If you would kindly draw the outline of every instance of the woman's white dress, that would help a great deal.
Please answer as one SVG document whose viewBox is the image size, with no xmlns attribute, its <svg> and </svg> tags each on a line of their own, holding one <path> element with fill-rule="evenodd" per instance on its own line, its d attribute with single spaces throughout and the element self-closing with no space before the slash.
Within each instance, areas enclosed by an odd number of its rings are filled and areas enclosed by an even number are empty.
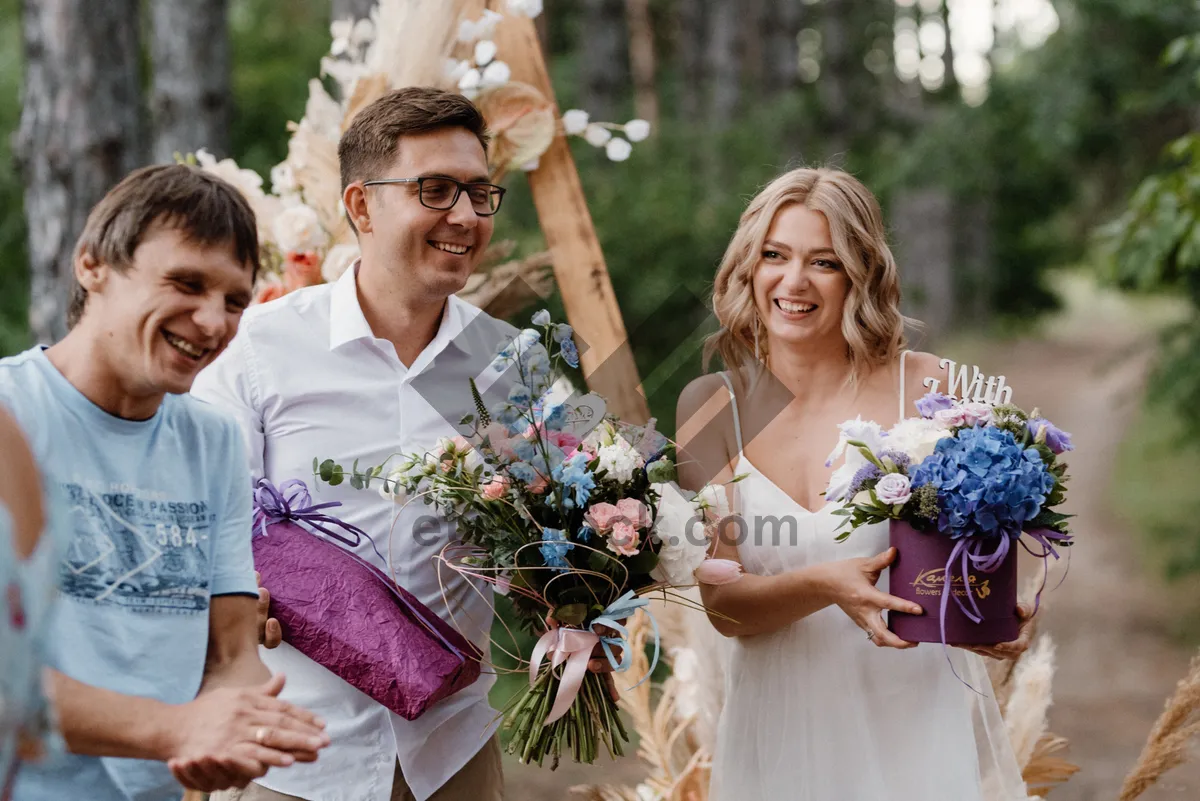
<svg viewBox="0 0 1200 801">
<path fill-rule="evenodd" d="M 735 639 L 726 673 L 726 695 L 718 729 L 710 801 L 754 801 L 772 799 L 803 801 L 1010 801 L 1026 797 L 981 658 L 967 652 L 948 648 L 960 676 L 987 696 L 976 695 L 953 675 L 942 646 L 928 643 L 907 651 L 877 647 L 838 606 L 830 606 L 773 633 Z M 738 551 L 747 573 L 774 575 L 816 563 L 875 555 L 888 548 L 888 526 L 881 524 L 858 528 L 846 542 L 835 541 L 835 530 L 844 518 L 830 514 L 832 505 L 812 512 L 804 508 L 740 455 L 735 472 L 748 476 L 734 486 L 736 510 L 749 522 Z M 739 450 L 742 446 L 735 396 L 730 385 Z M 889 575 L 885 571 L 877 586 L 886 593 Z M 795 528 L 772 520 L 796 520 Z"/>
</svg>

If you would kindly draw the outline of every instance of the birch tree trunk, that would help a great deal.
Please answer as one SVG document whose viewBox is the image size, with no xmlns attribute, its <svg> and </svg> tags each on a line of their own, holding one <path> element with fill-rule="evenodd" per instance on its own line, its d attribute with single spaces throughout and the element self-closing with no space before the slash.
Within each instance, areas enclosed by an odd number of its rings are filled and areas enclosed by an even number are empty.
<svg viewBox="0 0 1200 801">
<path fill-rule="evenodd" d="M 74 245 L 92 206 L 129 171 L 145 163 L 147 151 L 141 98 L 138 0 L 22 0 L 22 35 L 25 67 L 20 127 L 14 147 L 25 190 L 25 213 L 28 225 L 31 278 L 30 328 L 37 341 L 49 344 L 66 334 L 65 313 L 74 281 L 72 259 Z"/>
<path fill-rule="evenodd" d="M 230 132 L 232 117 L 231 72 L 227 0 L 153 0 L 151 7 L 152 34 L 151 51 L 153 67 L 151 114 L 154 126 L 152 157 L 156 163 L 170 163 L 177 153 L 184 154 L 205 148 L 219 158 L 230 155 Z"/>
</svg>

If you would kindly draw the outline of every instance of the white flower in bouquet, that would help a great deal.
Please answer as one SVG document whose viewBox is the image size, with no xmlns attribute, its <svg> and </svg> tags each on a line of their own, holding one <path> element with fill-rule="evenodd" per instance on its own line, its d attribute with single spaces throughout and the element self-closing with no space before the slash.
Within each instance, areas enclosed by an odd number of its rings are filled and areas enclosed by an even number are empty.
<svg viewBox="0 0 1200 801">
<path fill-rule="evenodd" d="M 608 478 L 622 482 L 626 482 L 631 480 L 635 471 L 642 466 L 641 457 L 631 445 L 623 440 L 618 438 L 614 444 L 600 447 L 597 454 L 599 461 L 598 471 L 603 470 L 607 471 Z"/>
<path fill-rule="evenodd" d="M 404 483 L 407 477 L 407 471 L 398 466 L 388 473 L 385 481 L 381 482 L 379 489 L 380 494 L 383 498 L 391 500 L 399 504 L 405 503 L 409 499 Z"/>
<path fill-rule="evenodd" d="M 535 18 L 543 12 L 543 0 L 508 0 L 507 8 L 510 13 L 523 15 L 531 19 Z"/>
<path fill-rule="evenodd" d="M 596 123 L 591 123 L 586 128 L 583 135 L 586 141 L 594 147 L 602 147 L 606 145 L 612 137 L 611 132 L 606 128 Z"/>
<path fill-rule="evenodd" d="M 511 69 L 507 63 L 503 61 L 496 60 L 490 62 L 484 69 L 481 76 L 481 86 L 485 88 L 492 88 L 504 85 L 511 79 Z"/>
<path fill-rule="evenodd" d="M 647 120 L 639 119 L 635 119 L 628 122 L 624 125 L 624 132 L 627 139 L 632 142 L 639 142 L 643 141 L 649 137 L 651 130 L 651 125 Z"/>
<path fill-rule="evenodd" d="M 607 157 L 612 161 L 617 162 L 622 162 L 628 159 L 632 152 L 632 145 L 626 140 L 619 137 L 614 137 L 608 141 L 605 147 Z"/>
<path fill-rule="evenodd" d="M 658 563 L 651 575 L 655 580 L 678 586 L 686 586 L 696 583 L 694 572 L 704 560 L 707 552 L 703 522 L 692 503 L 675 482 L 651 485 L 660 498 L 652 534 L 661 543 Z"/>
<path fill-rule="evenodd" d="M 564 113 L 562 117 L 562 124 L 565 133 L 569 135 L 582 135 L 587 128 L 590 120 L 588 111 L 579 109 L 571 109 Z"/>
<path fill-rule="evenodd" d="M 945 437 L 951 436 L 951 431 L 937 419 L 915 418 L 908 418 L 900 422 L 889 431 L 883 449 L 906 453 L 915 465 L 932 454 L 938 441 Z"/>
<path fill-rule="evenodd" d="M 477 42 L 474 48 L 474 59 L 477 66 L 485 66 L 493 61 L 498 51 L 497 46 L 494 41 L 488 39 L 484 39 Z"/>
<path fill-rule="evenodd" d="M 826 467 L 831 466 L 835 460 L 845 452 L 847 465 L 853 461 L 860 466 L 866 462 L 866 458 L 855 448 L 847 448 L 850 441 L 862 442 L 871 452 L 877 452 L 881 449 L 884 433 L 877 422 L 862 419 L 860 415 L 853 420 L 847 420 L 839 425 L 839 438 L 837 444 L 826 460 Z"/>
<path fill-rule="evenodd" d="M 707 484 L 696 494 L 695 503 L 699 508 L 718 520 L 728 517 L 732 512 L 726 488 L 722 485 Z"/>
<path fill-rule="evenodd" d="M 329 236 L 321 224 L 319 216 L 315 210 L 303 203 L 283 209 L 275 218 L 272 227 L 274 241 L 282 252 L 306 252 L 323 248 L 328 242 Z"/>
<path fill-rule="evenodd" d="M 321 273 L 324 280 L 329 283 L 337 281 L 345 272 L 360 256 L 360 247 L 356 244 L 340 244 L 332 247 L 328 252 L 323 263 Z"/>
</svg>

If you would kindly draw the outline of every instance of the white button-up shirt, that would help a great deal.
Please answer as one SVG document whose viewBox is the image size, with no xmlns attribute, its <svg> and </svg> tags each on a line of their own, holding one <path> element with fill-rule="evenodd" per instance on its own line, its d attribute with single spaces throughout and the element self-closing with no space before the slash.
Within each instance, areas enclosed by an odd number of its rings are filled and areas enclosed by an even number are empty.
<svg viewBox="0 0 1200 801">
<path fill-rule="evenodd" d="M 490 592 L 476 590 L 451 570 L 439 567 L 433 558 L 452 537 L 452 525 L 430 519 L 434 508 L 417 501 L 402 509 L 375 491 L 318 483 L 313 475 L 313 458 L 332 458 L 348 470 L 357 458 L 360 468 L 377 465 L 393 454 L 423 452 L 433 447 L 439 437 L 456 435 L 455 424 L 472 409 L 468 378 L 478 376 L 500 343 L 514 331 L 459 298 L 450 296 L 435 338 L 407 368 L 389 341 L 375 337 L 359 305 L 354 268 L 335 283 L 305 289 L 247 311 L 228 350 L 198 376 L 192 393 L 236 415 L 248 439 L 252 474 L 279 485 L 294 477 L 306 481 L 316 503 L 337 500 L 343 505 L 327 511 L 369 533 L 391 565 L 381 565 L 369 542 L 362 542 L 356 554 L 380 566 L 403 587 L 489 653 L 487 634 L 493 615 Z M 271 672 L 287 674 L 282 697 L 325 718 L 331 742 L 314 763 L 274 769 L 259 783 L 275 791 L 314 801 L 389 801 L 396 758 L 416 799 L 426 799 L 470 760 L 490 738 L 498 724 L 486 696 L 496 677 L 488 668 L 476 683 L 436 704 L 415 721 L 404 720 L 284 642 L 276 649 L 259 649 Z M 455 614 L 448 612 L 442 585 Z"/>
</svg>

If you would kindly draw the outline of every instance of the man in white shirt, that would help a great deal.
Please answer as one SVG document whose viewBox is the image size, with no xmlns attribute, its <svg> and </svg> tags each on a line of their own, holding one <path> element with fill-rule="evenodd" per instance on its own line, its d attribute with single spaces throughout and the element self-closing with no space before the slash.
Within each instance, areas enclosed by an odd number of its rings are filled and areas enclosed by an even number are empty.
<svg viewBox="0 0 1200 801">
<path fill-rule="evenodd" d="M 235 414 L 249 441 L 252 474 L 279 484 L 294 477 L 308 481 L 317 501 L 342 501 L 333 514 L 371 534 L 390 565 L 379 565 L 429 608 L 450 621 L 446 600 L 456 609 L 452 620 L 487 654 L 492 600 L 455 575 L 439 575 L 433 558 L 452 537 L 454 529 L 420 503 L 400 509 L 378 493 L 312 484 L 313 457 L 375 466 L 394 454 L 430 449 L 470 407 L 469 384 L 513 330 L 456 297 L 488 246 L 503 190 L 488 183 L 486 122 L 476 108 L 461 95 L 425 88 L 410 88 L 392 92 L 359 112 L 339 144 L 344 206 L 358 236 L 362 259 L 334 283 L 304 289 L 247 311 L 230 348 L 196 380 L 193 393 Z M 473 799 L 499 801 L 503 785 L 495 715 L 486 698 L 495 677 L 487 672 L 474 684 L 433 706 L 415 721 L 406 721 L 285 643 L 262 654 L 268 667 L 289 677 L 282 697 L 323 717 L 332 741 L 316 766 L 298 765 L 217 799 L 255 801 L 300 798 L 309 801 L 368 801 Z M 364 541 L 357 555 L 379 564 L 370 544 Z"/>
</svg>

